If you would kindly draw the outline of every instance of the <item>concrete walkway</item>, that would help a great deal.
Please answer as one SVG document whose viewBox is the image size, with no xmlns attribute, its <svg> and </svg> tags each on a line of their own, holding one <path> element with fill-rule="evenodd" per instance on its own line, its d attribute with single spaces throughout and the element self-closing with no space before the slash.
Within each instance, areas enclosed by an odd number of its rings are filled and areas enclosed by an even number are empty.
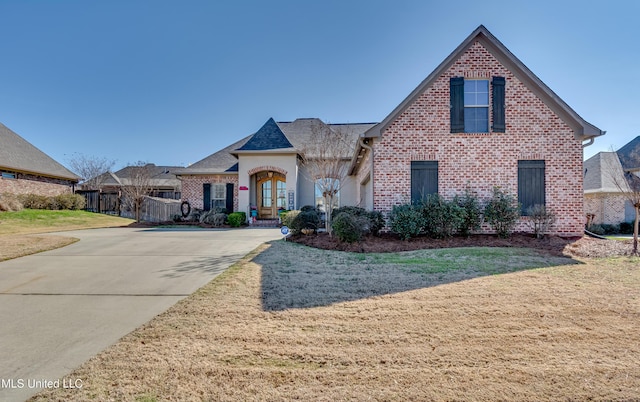
<svg viewBox="0 0 640 402">
<path fill-rule="evenodd" d="M 23 401 L 44 387 L 78 387 L 84 384 L 83 379 L 67 378 L 69 372 L 122 337 L 198 289 L 263 242 L 281 238 L 279 229 L 204 230 L 196 229 L 151 229 L 114 228 L 57 233 L 78 238 L 79 242 L 63 248 L 0 263 L 0 401 Z"/>
</svg>

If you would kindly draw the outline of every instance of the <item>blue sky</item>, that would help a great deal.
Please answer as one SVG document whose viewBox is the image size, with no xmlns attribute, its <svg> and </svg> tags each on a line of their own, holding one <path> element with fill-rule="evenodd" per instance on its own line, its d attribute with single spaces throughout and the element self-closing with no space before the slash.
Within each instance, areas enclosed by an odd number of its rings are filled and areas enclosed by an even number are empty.
<svg viewBox="0 0 640 402">
<path fill-rule="evenodd" d="M 75 152 L 116 160 L 116 169 L 138 160 L 164 165 L 186 166 L 259 129 L 270 116 L 281 122 L 303 117 L 318 117 L 330 123 L 378 122 L 382 120 L 481 23 L 582 117 L 608 133 L 585 150 L 585 156 L 620 147 L 639 135 L 640 48 L 637 31 L 640 2 L 634 1 L 419 1 L 399 0 L 387 1 L 305 0 L 209 1 L 121 0 L 100 1 L 0 0 L 0 122 L 66 166 Z"/>
</svg>

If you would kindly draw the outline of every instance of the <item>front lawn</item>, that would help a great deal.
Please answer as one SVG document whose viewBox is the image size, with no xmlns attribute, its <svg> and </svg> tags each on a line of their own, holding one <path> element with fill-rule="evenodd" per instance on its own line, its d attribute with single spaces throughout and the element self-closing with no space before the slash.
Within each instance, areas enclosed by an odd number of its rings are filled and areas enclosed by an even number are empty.
<svg viewBox="0 0 640 402">
<path fill-rule="evenodd" d="M 193 294 L 77 369 L 69 377 L 83 379 L 83 389 L 55 389 L 39 394 L 34 400 L 214 400 L 219 401 L 266 400 L 633 400 L 640 395 L 640 331 L 640 274 L 638 258 L 588 259 L 580 261 L 519 248 L 428 250 L 386 254 L 360 254 L 319 250 L 278 240 L 266 245 Z"/>
<path fill-rule="evenodd" d="M 40 210 L 24 209 L 16 212 L 0 212 L 0 261 L 36 253 L 61 247 L 77 241 L 77 239 L 65 236 L 51 235 L 35 236 L 35 234 L 94 228 L 121 226 L 125 226 L 135 221 L 128 219 L 83 211 L 57 210 Z"/>
</svg>

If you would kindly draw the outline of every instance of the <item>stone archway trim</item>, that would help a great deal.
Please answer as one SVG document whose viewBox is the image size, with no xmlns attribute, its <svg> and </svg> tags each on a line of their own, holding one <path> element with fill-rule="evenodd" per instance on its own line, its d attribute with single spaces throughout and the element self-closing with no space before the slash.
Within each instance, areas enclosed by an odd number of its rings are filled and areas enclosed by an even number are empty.
<svg viewBox="0 0 640 402">
<path fill-rule="evenodd" d="M 260 166 L 249 170 L 247 173 L 250 176 L 262 171 L 272 171 L 283 174 L 286 178 L 287 172 L 287 171 L 279 167 L 271 166 Z"/>
</svg>

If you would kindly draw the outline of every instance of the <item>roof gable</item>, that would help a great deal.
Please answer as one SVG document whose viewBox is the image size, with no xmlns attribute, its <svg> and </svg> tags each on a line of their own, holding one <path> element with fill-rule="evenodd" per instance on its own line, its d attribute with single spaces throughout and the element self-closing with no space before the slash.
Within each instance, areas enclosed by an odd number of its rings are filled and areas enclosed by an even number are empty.
<svg viewBox="0 0 640 402">
<path fill-rule="evenodd" d="M 583 162 L 584 174 L 584 193 L 617 193 L 622 191 L 615 182 L 617 182 L 625 186 L 624 172 L 616 153 L 614 152 L 600 152 Z"/>
<path fill-rule="evenodd" d="M 288 149 L 293 148 L 293 146 L 272 117 L 243 145 L 236 151 L 262 151 L 278 149 Z"/>
<path fill-rule="evenodd" d="M 51 177 L 64 179 L 77 182 L 80 178 L 62 165 L 2 124 L 0 122 L 0 167 L 2 168 L 40 175 Z"/>
<path fill-rule="evenodd" d="M 275 131 L 273 124 L 277 126 L 280 133 L 285 137 L 286 141 L 279 142 L 280 146 L 288 144 L 287 148 L 275 148 L 273 143 L 269 146 L 262 146 L 261 142 L 257 141 L 252 145 L 247 145 L 260 131 L 222 149 L 193 164 L 186 168 L 173 169 L 172 173 L 179 175 L 225 174 L 238 174 L 238 160 L 237 155 L 246 151 L 250 153 L 257 151 L 284 150 L 288 152 L 297 152 L 304 149 L 306 144 L 311 140 L 314 134 L 320 128 L 324 129 L 339 130 L 350 137 L 353 147 L 344 147 L 344 158 L 350 158 L 358 138 L 367 130 L 373 127 L 376 123 L 332 124 L 326 124 L 317 118 L 301 118 L 291 122 L 276 122 L 271 119 L 263 126 L 272 126 L 268 129 Z M 263 148 L 254 150 L 256 144 Z M 275 137 L 276 141 L 280 141 L 279 135 Z"/>
<path fill-rule="evenodd" d="M 581 140 L 586 140 L 606 133 L 584 120 L 562 100 L 517 58 L 494 36 L 481 24 L 477 29 L 473 32 L 428 76 L 380 123 L 365 133 L 365 137 L 380 137 L 386 128 L 391 124 L 437 79 L 444 73 L 477 41 L 489 51 L 497 60 L 534 93 L 552 110 L 572 128 L 577 138 Z"/>
</svg>

